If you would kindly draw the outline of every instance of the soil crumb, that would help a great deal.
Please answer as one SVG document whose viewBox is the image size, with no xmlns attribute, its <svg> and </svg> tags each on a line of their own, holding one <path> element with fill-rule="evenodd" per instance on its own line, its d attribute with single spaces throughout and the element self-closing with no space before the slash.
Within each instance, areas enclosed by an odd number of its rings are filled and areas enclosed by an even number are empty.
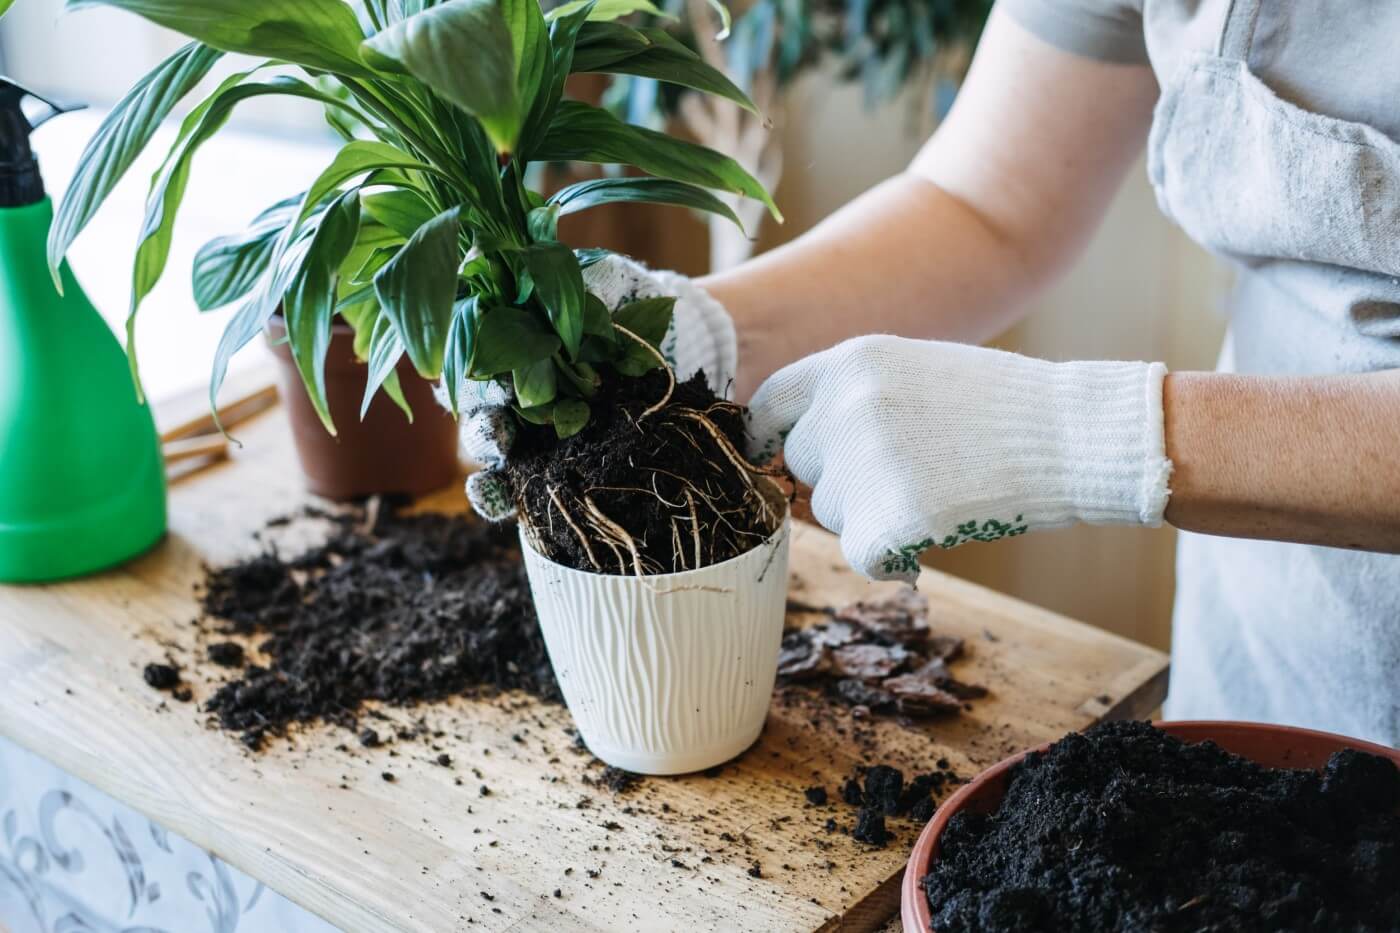
<svg viewBox="0 0 1400 933">
<path fill-rule="evenodd" d="M 223 728 L 242 733 L 246 744 L 257 749 L 265 733 L 281 734 L 289 724 L 323 719 L 356 730 L 363 745 L 373 747 L 381 741 L 375 729 L 356 729 L 360 703 L 371 699 L 402 706 L 485 689 L 521 689 L 549 702 L 560 699 L 511 529 L 492 528 L 462 516 L 435 514 L 399 514 L 386 504 L 376 511 L 314 516 L 331 520 L 332 530 L 325 542 L 289 559 L 272 550 L 242 562 L 208 571 L 202 598 L 206 615 L 223 620 L 225 632 L 262 637 L 257 646 L 267 663 L 251 663 L 217 690 L 206 706 Z M 374 514 L 373 528 L 364 527 L 366 514 Z"/>
<path fill-rule="evenodd" d="M 823 689 L 826 694 L 861 714 L 878 713 L 920 718 L 961 712 L 965 703 L 988 695 L 985 687 L 962 682 L 955 677 L 948 665 L 962 656 L 966 648 L 961 638 L 935 634 L 929 626 L 927 598 L 907 587 L 885 601 L 861 602 L 827 612 L 832 620 L 785 632 L 779 657 L 778 680 L 784 686 L 799 685 Z"/>
<path fill-rule="evenodd" d="M 1400 771 L 1388 760 L 1354 751 L 1339 752 L 1319 771 L 1264 768 L 1208 743 L 1188 745 L 1143 722 L 1114 722 L 1067 736 L 1043 754 L 1031 755 L 1012 772 L 1006 799 L 993 815 L 958 814 L 950 821 L 937 862 L 923 883 L 938 931 L 1109 930 L 1209 931 L 1262 930 L 1370 931 L 1400 929 Z"/>
<path fill-rule="evenodd" d="M 143 680 L 151 687 L 158 690 L 170 690 L 178 686 L 180 682 L 180 677 L 178 669 L 172 665 L 161 663 L 148 663 L 143 670 Z"/>
<path fill-rule="evenodd" d="M 523 425 L 512 449 L 508 469 L 519 512 L 528 518 L 538 549 L 553 561 L 578 569 L 631 575 L 639 564 L 645 573 L 685 571 L 727 560 L 753 549 L 771 534 L 780 515 L 755 492 L 752 479 L 733 462 L 745 450 L 742 408 L 717 398 L 700 373 L 675 386 L 667 406 L 643 419 L 641 415 L 666 395 L 668 379 L 659 368 L 640 378 L 607 379 L 590 405 L 592 416 L 582 431 L 561 441 L 550 426 Z M 716 430 L 712 434 L 700 418 Z"/>
</svg>

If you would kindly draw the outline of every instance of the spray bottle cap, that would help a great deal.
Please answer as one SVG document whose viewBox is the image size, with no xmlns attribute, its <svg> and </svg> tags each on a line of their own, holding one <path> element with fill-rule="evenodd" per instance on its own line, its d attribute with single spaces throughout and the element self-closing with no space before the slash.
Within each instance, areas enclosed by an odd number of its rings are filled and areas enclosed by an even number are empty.
<svg viewBox="0 0 1400 933">
<path fill-rule="evenodd" d="M 62 104 L 28 89 L 7 77 L 0 76 L 0 208 L 18 207 L 38 202 L 44 198 L 44 189 L 37 162 L 30 147 L 29 133 L 55 115 L 83 108 L 84 104 Z M 24 112 L 22 101 L 28 96 L 42 103 L 47 109 L 32 118 Z"/>
</svg>

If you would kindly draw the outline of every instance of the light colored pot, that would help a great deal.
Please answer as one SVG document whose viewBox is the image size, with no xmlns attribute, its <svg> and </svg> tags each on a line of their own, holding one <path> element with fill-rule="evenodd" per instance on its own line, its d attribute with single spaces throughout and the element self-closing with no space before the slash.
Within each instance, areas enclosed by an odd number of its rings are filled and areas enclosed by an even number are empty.
<svg viewBox="0 0 1400 933">
<path fill-rule="evenodd" d="M 607 764 L 642 774 L 678 774 L 702 770 L 727 761 L 751 746 L 763 728 L 773 689 L 784 622 L 791 518 L 785 514 L 779 529 L 761 545 L 729 561 L 692 571 L 640 577 L 592 573 L 562 566 L 538 554 L 521 531 L 522 552 L 546 646 L 565 701 L 589 750 Z"/>
</svg>

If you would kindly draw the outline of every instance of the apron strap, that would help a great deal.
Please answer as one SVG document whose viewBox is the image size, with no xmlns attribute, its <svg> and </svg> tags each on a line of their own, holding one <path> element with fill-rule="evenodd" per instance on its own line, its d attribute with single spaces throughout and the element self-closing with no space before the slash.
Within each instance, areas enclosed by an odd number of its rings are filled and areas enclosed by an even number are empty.
<svg viewBox="0 0 1400 933">
<path fill-rule="evenodd" d="M 1219 57 L 1243 62 L 1247 61 L 1255 30 L 1261 5 L 1261 0 L 1230 0 L 1226 13 L 1218 48 Z"/>
</svg>

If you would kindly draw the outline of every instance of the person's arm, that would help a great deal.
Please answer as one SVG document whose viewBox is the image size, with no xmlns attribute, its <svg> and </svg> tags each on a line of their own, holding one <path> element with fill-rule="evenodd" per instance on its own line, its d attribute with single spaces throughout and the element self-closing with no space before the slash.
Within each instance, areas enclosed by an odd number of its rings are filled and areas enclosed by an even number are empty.
<svg viewBox="0 0 1400 933">
<path fill-rule="evenodd" d="M 1400 553 L 1400 370 L 1368 374 L 1307 377 L 1277 377 L 1185 372 L 1168 375 L 1164 385 L 1166 452 L 1174 467 L 1165 518 L 1178 528 L 1209 534 L 1278 540 L 1366 550 Z"/>
<path fill-rule="evenodd" d="M 738 400 L 747 400 L 759 383 L 777 368 L 854 335 L 878 331 L 979 343 L 1012 325 L 1030 294 L 1066 269 L 1091 234 L 1143 143 L 1159 88 L 1149 67 L 1101 62 L 1064 52 L 1033 36 L 1005 14 L 994 9 L 967 78 L 948 117 L 907 171 L 867 192 L 797 240 L 732 270 L 700 282 L 734 317 L 739 338 Z"/>
</svg>

